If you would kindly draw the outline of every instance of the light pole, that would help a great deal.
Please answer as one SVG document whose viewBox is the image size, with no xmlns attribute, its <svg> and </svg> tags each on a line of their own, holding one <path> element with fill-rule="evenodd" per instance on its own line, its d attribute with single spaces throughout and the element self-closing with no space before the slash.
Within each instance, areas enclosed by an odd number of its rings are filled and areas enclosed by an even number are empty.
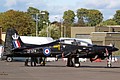
<svg viewBox="0 0 120 80">
<path fill-rule="evenodd" d="M 64 28 L 63 23 L 63 19 L 60 19 L 60 21 L 61 33 L 60 31 L 61 35 L 60 33 L 61 37 L 64 37 L 63 33 L 64 35 Z"/>
<path fill-rule="evenodd" d="M 36 22 L 36 36 L 38 36 L 38 14 L 37 12 L 35 20 Z"/>
<path fill-rule="evenodd" d="M 42 15 L 46 13 L 44 12 L 39 12 L 41 13 L 36 13 L 35 15 L 35 19 L 34 19 L 36 22 L 36 36 L 38 36 L 38 26 L 39 16 L 37 15 L 41 14 Z"/>
<path fill-rule="evenodd" d="M 49 37 L 49 29 L 48 31 L 49 27 L 49 23 L 44 21 L 42 22 L 45 23 L 47 27 L 46 26 L 46 31 L 47 35 L 45 36 Z"/>
<path fill-rule="evenodd" d="M 66 37 L 66 26 L 63 25 L 64 29 L 64 37 Z"/>
<path fill-rule="evenodd" d="M 47 37 L 49 37 L 49 33 L 48 29 L 49 25 L 47 21 L 46 26 L 47 24 Z"/>
</svg>

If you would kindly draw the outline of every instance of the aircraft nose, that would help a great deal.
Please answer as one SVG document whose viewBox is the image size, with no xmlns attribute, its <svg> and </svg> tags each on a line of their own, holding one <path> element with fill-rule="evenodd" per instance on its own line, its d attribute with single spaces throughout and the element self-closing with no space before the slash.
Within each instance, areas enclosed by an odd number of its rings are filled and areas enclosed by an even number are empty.
<svg viewBox="0 0 120 80">
<path fill-rule="evenodd" d="M 115 47 L 113 47 L 113 51 L 118 51 L 119 49 Z"/>
</svg>

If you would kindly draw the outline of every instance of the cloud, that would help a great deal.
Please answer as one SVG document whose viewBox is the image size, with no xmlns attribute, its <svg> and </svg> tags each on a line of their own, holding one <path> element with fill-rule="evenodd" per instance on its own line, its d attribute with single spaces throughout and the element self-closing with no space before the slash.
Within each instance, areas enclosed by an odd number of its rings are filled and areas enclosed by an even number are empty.
<svg viewBox="0 0 120 80">
<path fill-rule="evenodd" d="M 69 10 L 69 9 L 74 11 L 74 12 L 78 11 L 76 10 L 80 8 L 95 9 L 100 10 L 104 15 L 105 18 L 109 18 L 110 16 L 114 15 L 115 11 L 118 9 L 120 9 L 120 0 L 4 0 L 0 2 L 2 2 L 4 1 L 5 4 L 1 4 L 4 5 L 4 9 L 8 8 L 7 9 L 7 10 L 10 9 L 20 10 L 25 11 L 31 6 L 32 7 L 34 7 L 40 10 L 46 10 L 50 13 L 50 17 L 52 20 L 55 16 L 59 16 L 57 17 L 62 18 L 62 15 L 65 13 L 63 12 Z"/>
<path fill-rule="evenodd" d="M 110 0 L 108 5 L 107 8 L 112 9 L 120 9 L 120 0 Z"/>
<path fill-rule="evenodd" d="M 51 22 L 55 21 L 59 21 L 60 22 L 62 18 L 63 15 L 57 14 L 59 15 L 52 15 L 49 17 Z"/>
<path fill-rule="evenodd" d="M 120 9 L 120 5 L 118 4 L 120 4 L 120 0 L 86 0 L 88 1 L 84 0 L 81 0 L 76 3 L 76 8 L 75 6 L 76 9 L 83 8 L 92 9 L 96 9 L 102 12 L 105 20 L 111 18 L 111 16 L 115 16 L 114 15 L 117 9 L 118 11 Z"/>
<path fill-rule="evenodd" d="M 79 0 L 78 2 L 77 0 L 75 7 L 77 8 L 81 8 L 94 9 L 120 9 L 120 5 L 118 4 L 120 4 L 120 0 L 86 0 L 88 1 L 84 0 Z"/>
<path fill-rule="evenodd" d="M 25 4 L 27 8 L 31 6 L 32 7 L 39 8 L 37 9 L 42 9 L 42 10 L 46 8 L 46 3 L 42 0 L 31 0 L 27 2 L 25 3 L 27 4 Z"/>
<path fill-rule="evenodd" d="M 13 7 L 11 6 L 16 5 L 17 1 L 16 3 L 16 0 L 6 0 L 5 5 L 3 6 L 8 7 Z"/>
</svg>

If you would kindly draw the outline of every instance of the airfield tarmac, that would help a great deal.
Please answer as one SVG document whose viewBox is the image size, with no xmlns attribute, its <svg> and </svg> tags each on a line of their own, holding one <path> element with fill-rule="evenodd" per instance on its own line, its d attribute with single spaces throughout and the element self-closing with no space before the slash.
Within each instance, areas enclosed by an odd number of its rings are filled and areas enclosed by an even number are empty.
<svg viewBox="0 0 120 80">
<path fill-rule="evenodd" d="M 26 67 L 24 66 L 24 62 L 10 62 L 0 61 L 0 80 L 120 80 L 120 60 L 117 61 L 119 62 L 113 63 L 112 62 L 113 67 L 111 68 L 106 68 L 106 61 L 98 62 L 92 62 L 92 63 L 88 61 L 87 62 L 83 62 L 82 61 L 81 66 L 80 68 L 68 67 L 65 66 L 66 64 L 67 63 L 61 60 L 60 60 L 56 62 L 47 62 L 46 66 L 42 67 L 44 66 L 30 67 Z"/>
</svg>

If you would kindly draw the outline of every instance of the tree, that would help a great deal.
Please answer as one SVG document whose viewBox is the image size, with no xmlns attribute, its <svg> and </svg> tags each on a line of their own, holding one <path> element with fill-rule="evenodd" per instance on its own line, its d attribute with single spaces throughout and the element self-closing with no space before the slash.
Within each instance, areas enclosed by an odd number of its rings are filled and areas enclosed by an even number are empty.
<svg viewBox="0 0 120 80">
<path fill-rule="evenodd" d="M 30 34 L 35 33 L 35 27 L 33 26 L 34 24 L 32 20 L 32 17 L 28 14 L 25 12 L 20 11 L 8 10 L 9 11 L 0 14 L 0 24 L 2 27 L 4 32 L 5 31 L 6 31 L 7 28 L 12 27 L 13 27 L 18 30 L 19 34 L 23 35 L 27 35 Z"/>
<path fill-rule="evenodd" d="M 103 16 L 101 12 L 97 10 L 88 10 L 88 14 L 87 17 L 88 15 L 87 21 L 87 25 L 90 26 L 95 26 L 101 22 L 102 22 L 103 18 Z"/>
<path fill-rule="evenodd" d="M 88 10 L 83 8 L 77 10 L 77 14 L 78 22 L 77 22 L 79 26 L 85 26 L 85 23 L 87 18 Z"/>
<path fill-rule="evenodd" d="M 117 10 L 115 14 L 113 19 L 115 20 L 118 25 L 120 25 L 120 10 Z"/>
<path fill-rule="evenodd" d="M 107 19 L 109 20 L 104 21 L 99 24 L 98 25 L 98 26 L 102 26 L 113 25 L 117 25 L 116 21 L 112 19 Z"/>
<path fill-rule="evenodd" d="M 64 27 L 65 25 L 67 29 L 66 31 L 67 35 L 66 33 L 66 37 L 70 37 L 71 35 L 71 26 L 72 26 L 74 22 L 75 16 L 74 12 L 71 10 L 67 10 L 69 11 L 65 11 L 63 16 L 64 22 L 63 21 Z"/>
<path fill-rule="evenodd" d="M 29 7 L 27 10 L 28 13 L 32 16 L 34 21 L 36 22 L 36 20 L 38 20 L 38 31 L 40 31 L 43 27 L 45 25 L 47 25 L 42 22 L 49 23 L 50 23 L 49 19 L 49 15 L 48 11 L 41 11 L 38 9 L 33 7 Z M 36 18 L 37 18 L 38 19 L 36 19 Z M 34 26 L 35 26 L 35 25 L 34 24 Z"/>
<path fill-rule="evenodd" d="M 77 12 L 78 24 L 80 24 L 80 26 L 95 26 L 101 22 L 102 22 L 103 18 L 103 15 L 100 11 L 96 10 L 89 10 L 81 8 L 82 9 L 78 9 Z"/>
<path fill-rule="evenodd" d="M 42 36 L 46 37 L 47 35 L 47 29 L 48 27 L 48 32 L 49 36 L 53 38 L 53 39 L 57 39 L 60 38 L 60 31 L 59 26 L 55 25 L 57 24 L 53 25 L 54 24 L 50 25 L 46 27 L 45 27 L 41 30 L 39 35 Z"/>
<path fill-rule="evenodd" d="M 35 18 L 37 12 L 38 14 L 40 12 L 39 9 L 33 7 L 29 7 L 27 10 L 27 11 L 31 16 Z"/>
</svg>

